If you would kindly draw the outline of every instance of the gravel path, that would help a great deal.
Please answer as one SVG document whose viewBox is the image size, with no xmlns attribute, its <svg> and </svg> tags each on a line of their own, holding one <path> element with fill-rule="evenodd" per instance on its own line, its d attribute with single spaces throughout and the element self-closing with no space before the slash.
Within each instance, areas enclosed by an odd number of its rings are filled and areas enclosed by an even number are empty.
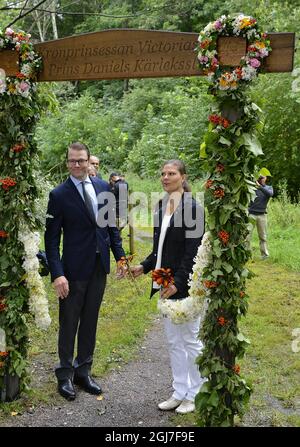
<svg viewBox="0 0 300 447">
<path fill-rule="evenodd" d="M 27 412 L 21 415 L 9 418 L 2 426 L 29 427 L 63 426 L 70 427 L 84 426 L 91 427 L 162 427 L 171 426 L 169 419 L 173 412 L 161 412 L 157 407 L 158 402 L 170 396 L 172 392 L 171 385 L 171 373 L 168 354 L 163 333 L 163 327 L 161 318 L 156 318 L 151 329 L 144 340 L 135 359 L 125 365 L 119 370 L 114 370 L 99 382 L 103 389 L 103 399 L 98 401 L 96 397 L 79 390 L 75 401 L 69 402 L 59 396 L 55 405 L 49 406 L 43 405 L 35 409 L 33 413 Z M 35 373 L 39 375 L 39 371 L 48 372 L 48 381 L 52 370 L 47 364 L 45 368 L 36 368 Z"/>
</svg>

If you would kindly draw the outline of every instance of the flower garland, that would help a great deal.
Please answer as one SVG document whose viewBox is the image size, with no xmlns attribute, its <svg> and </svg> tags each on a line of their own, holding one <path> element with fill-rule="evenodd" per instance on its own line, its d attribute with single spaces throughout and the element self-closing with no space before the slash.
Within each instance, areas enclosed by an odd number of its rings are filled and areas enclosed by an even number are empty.
<svg viewBox="0 0 300 447">
<path fill-rule="evenodd" d="M 173 298 L 165 299 L 160 297 L 158 300 L 158 309 L 162 315 L 168 317 L 175 324 L 180 324 L 194 320 L 200 316 L 202 321 L 205 311 L 209 294 L 209 290 L 204 285 L 202 281 L 202 275 L 204 268 L 208 265 L 210 257 L 211 245 L 209 238 L 209 234 L 207 231 L 203 237 L 196 256 L 194 260 L 193 271 L 190 275 L 190 278 L 188 284 L 190 288 L 188 297 L 181 299 L 171 299 Z"/>
<path fill-rule="evenodd" d="M 38 232 L 30 232 L 28 228 L 23 225 L 19 232 L 19 240 L 24 245 L 25 257 L 23 264 L 23 267 L 26 273 L 25 280 L 30 293 L 29 298 L 29 309 L 35 316 L 36 325 L 40 328 L 45 330 L 49 327 L 51 320 L 48 309 L 48 303 L 44 284 L 39 273 L 39 263 L 36 255 L 38 252 L 40 244 L 40 236 Z"/>
<path fill-rule="evenodd" d="M 37 215 L 37 206 L 40 189 L 36 181 L 38 162 L 36 142 L 34 138 L 35 127 L 43 109 L 47 109 L 48 101 L 46 96 L 39 98 L 35 82 L 41 66 L 41 58 L 35 53 L 33 45 L 30 41 L 30 35 L 22 31 L 16 32 L 9 28 L 0 33 L 0 51 L 4 50 L 14 52 L 18 56 L 19 66 L 15 76 L 6 76 L 5 70 L 0 69 L 0 106 L 1 110 L 0 121 L 1 132 L 0 183 L 0 238 L 1 252 L 0 275 L 0 327 L 6 336 L 7 354 L 5 360 L 1 360 L 0 377 L 0 394 L 5 400 L 7 377 L 13 376 L 19 380 L 19 390 L 14 389 L 12 398 L 16 397 L 28 384 L 27 358 L 29 341 L 27 313 L 29 309 L 35 313 L 35 320 L 39 327 L 46 328 L 50 322 L 44 288 L 37 271 L 38 265 L 36 257 L 38 250 L 37 236 L 33 233 L 42 226 Z M 25 246 L 21 242 L 24 238 Z"/>
<path fill-rule="evenodd" d="M 41 68 L 41 58 L 36 54 L 30 41 L 31 35 L 22 31 L 14 32 L 11 28 L 7 28 L 4 32 L 0 32 L 0 49 L 9 49 L 17 51 L 19 54 L 19 70 L 15 77 L 0 77 L 0 95 L 18 95 L 31 100 L 31 94 L 35 89 L 34 81 L 36 80 L 37 74 Z"/>
<path fill-rule="evenodd" d="M 208 24 L 200 34 L 198 40 L 198 59 L 200 66 L 207 75 L 212 83 L 212 90 L 231 91 L 236 91 L 241 88 L 243 84 L 248 83 L 256 77 L 261 69 L 263 59 L 268 56 L 271 50 L 270 43 L 266 33 L 262 32 L 258 27 L 256 19 L 242 14 L 234 17 L 223 15 L 215 21 Z M 245 56 L 241 60 L 239 66 L 232 68 L 220 66 L 217 51 L 217 39 L 221 36 L 227 36 L 242 37 L 247 39 L 247 51 Z"/>
<path fill-rule="evenodd" d="M 257 126 L 260 120 L 260 108 L 245 94 L 251 80 L 256 78 L 262 66 L 262 62 L 271 50 L 267 35 L 260 31 L 256 19 L 240 14 L 234 17 L 223 16 L 207 25 L 199 37 L 198 57 L 200 66 L 209 79 L 209 91 L 214 97 L 207 131 L 200 147 L 200 155 L 208 175 L 205 184 L 204 204 L 207 210 L 207 228 L 210 234 L 211 247 L 208 264 L 194 276 L 191 286 L 193 295 L 205 293 L 205 314 L 200 330 L 200 335 L 204 348 L 197 361 L 201 375 L 207 379 L 196 397 L 195 402 L 200 424 L 206 426 L 234 426 L 234 416 L 244 414 L 253 389 L 240 374 L 241 369 L 236 360 L 243 357 L 249 342 L 240 331 L 238 325 L 241 316 L 245 316 L 248 308 L 246 289 L 246 280 L 251 277 L 251 273 L 247 268 L 247 263 L 251 255 L 247 241 L 249 230 L 248 207 L 255 191 L 254 170 L 259 155 L 263 154 L 257 135 Z M 246 55 L 242 58 L 238 67 L 221 66 L 217 52 L 217 39 L 221 36 L 241 37 L 246 39 Z"/>
</svg>

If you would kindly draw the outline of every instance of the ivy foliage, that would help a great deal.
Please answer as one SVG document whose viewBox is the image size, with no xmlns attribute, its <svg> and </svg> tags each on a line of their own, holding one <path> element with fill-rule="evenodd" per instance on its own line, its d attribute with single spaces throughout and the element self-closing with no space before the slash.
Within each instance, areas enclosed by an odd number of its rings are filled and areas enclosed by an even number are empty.
<svg viewBox="0 0 300 447">
<path fill-rule="evenodd" d="M 38 189 L 36 185 L 37 155 L 37 148 L 34 137 L 35 126 L 40 117 L 43 103 L 39 100 L 35 82 L 36 75 L 40 66 L 40 60 L 35 54 L 28 35 L 21 31 L 17 32 L 9 29 L 0 34 L 1 48 L 17 51 L 19 55 L 19 71 L 16 77 L 2 79 L 0 98 L 0 145 L 1 149 L 0 166 L 0 322 L 0 328 L 5 334 L 5 350 L 0 352 L 0 391 L 4 386 L 4 378 L 6 374 L 17 375 L 20 379 L 20 389 L 24 389 L 27 379 L 26 368 L 27 360 L 28 336 L 27 321 L 29 292 L 25 284 L 24 277 L 25 272 L 22 266 L 24 258 L 24 246 L 18 239 L 20 225 L 25 221 L 30 230 L 38 227 L 39 223 L 35 213 L 34 203 L 38 195 Z"/>
<path fill-rule="evenodd" d="M 215 82 L 208 90 L 213 93 L 214 100 L 207 130 L 201 148 L 201 153 L 208 175 L 205 186 L 205 205 L 208 211 L 208 229 L 212 243 L 211 260 L 203 272 L 203 283 L 209 290 L 209 303 L 200 334 L 204 344 L 203 352 L 197 360 L 201 374 L 207 380 L 196 397 L 196 407 L 198 412 L 200 426 L 232 426 L 234 422 L 234 415 L 243 415 L 251 394 L 251 385 L 242 377 L 237 360 L 243 357 L 249 341 L 239 330 L 239 319 L 247 314 L 248 298 L 246 291 L 246 280 L 252 276 L 247 267 L 247 262 L 250 258 L 248 210 L 249 204 L 255 193 L 256 185 L 254 179 L 254 174 L 258 156 L 263 154 L 261 145 L 258 138 L 261 111 L 247 94 L 248 83 L 240 83 L 237 88 L 224 90 L 216 88 Z"/>
</svg>

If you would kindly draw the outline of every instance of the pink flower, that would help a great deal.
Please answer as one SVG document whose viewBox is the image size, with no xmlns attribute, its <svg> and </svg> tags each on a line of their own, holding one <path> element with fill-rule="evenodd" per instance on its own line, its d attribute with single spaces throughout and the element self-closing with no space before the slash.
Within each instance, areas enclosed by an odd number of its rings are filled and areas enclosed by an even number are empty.
<svg viewBox="0 0 300 447">
<path fill-rule="evenodd" d="M 222 27 L 222 22 L 218 20 L 214 23 L 214 26 L 216 30 L 220 30 Z"/>
<path fill-rule="evenodd" d="M 259 60 L 255 58 L 251 58 L 250 61 L 250 63 L 251 67 L 256 68 L 258 68 L 261 64 Z"/>
<path fill-rule="evenodd" d="M 5 32 L 5 35 L 9 36 L 13 36 L 14 35 L 14 31 L 10 28 L 7 28 Z"/>
<path fill-rule="evenodd" d="M 261 49 L 259 51 L 259 56 L 262 58 L 266 57 L 266 55 L 267 57 L 269 53 L 267 49 L 265 48 Z"/>
<path fill-rule="evenodd" d="M 22 81 L 19 86 L 20 90 L 23 92 L 25 92 L 29 90 L 30 86 L 27 82 L 23 81 Z"/>
<path fill-rule="evenodd" d="M 216 65 L 218 65 L 218 59 L 214 57 L 213 57 L 211 62 L 213 66 Z"/>
<path fill-rule="evenodd" d="M 208 57 L 206 56 L 200 56 L 199 59 L 200 63 L 204 63 L 208 62 Z"/>
</svg>

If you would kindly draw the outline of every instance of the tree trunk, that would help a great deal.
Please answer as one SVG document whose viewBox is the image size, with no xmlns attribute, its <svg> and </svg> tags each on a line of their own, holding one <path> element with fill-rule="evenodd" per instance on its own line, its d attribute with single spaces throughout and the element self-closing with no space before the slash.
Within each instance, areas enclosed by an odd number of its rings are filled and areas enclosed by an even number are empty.
<svg viewBox="0 0 300 447">
<path fill-rule="evenodd" d="M 8 373 L 6 373 L 3 380 L 4 381 L 3 386 L 1 390 L 0 401 L 3 402 L 10 402 L 14 400 L 18 399 L 20 391 L 20 378 L 16 375 L 12 375 Z"/>
</svg>

